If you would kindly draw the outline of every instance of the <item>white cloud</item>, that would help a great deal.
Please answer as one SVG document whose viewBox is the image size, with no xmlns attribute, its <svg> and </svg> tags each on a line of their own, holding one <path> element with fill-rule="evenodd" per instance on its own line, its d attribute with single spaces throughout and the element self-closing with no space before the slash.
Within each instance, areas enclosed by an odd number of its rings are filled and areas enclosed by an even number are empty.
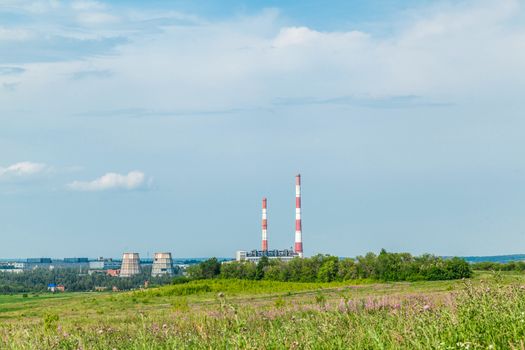
<svg viewBox="0 0 525 350">
<path fill-rule="evenodd" d="M 302 44 L 306 42 L 314 40 L 321 37 L 321 33 L 310 29 L 306 27 L 288 27 L 280 30 L 279 34 L 274 40 L 274 47 L 284 47 L 294 45 Z"/>
<path fill-rule="evenodd" d="M 50 170 L 50 167 L 45 164 L 41 163 L 35 163 L 25 161 L 27 162 L 21 162 L 11 165 L 7 167 L 0 167 L 0 179 L 5 178 L 25 178 L 33 176 L 44 173 Z"/>
<path fill-rule="evenodd" d="M 17 28 L 12 28 L 0 27 L 0 41 L 20 41 L 27 40 L 31 38 L 32 38 L 32 34 L 29 30 Z"/>
<path fill-rule="evenodd" d="M 61 5 L 59 0 L 2 0 L 1 4 L 7 8 L 22 10 L 29 13 L 34 14 L 42 14 L 47 13 L 54 10 L 60 9 Z"/>
<path fill-rule="evenodd" d="M 104 4 L 100 2 L 94 1 L 85 1 L 79 0 L 81 1 L 74 1 L 71 5 L 71 7 L 75 10 L 80 11 L 101 10 L 105 10 L 107 6 Z"/>
<path fill-rule="evenodd" d="M 275 12 L 218 21 L 193 20 L 191 25 L 184 25 L 184 15 L 159 14 L 118 11 L 114 8 L 82 5 L 72 18 L 83 15 L 85 26 L 71 34 L 75 39 L 111 36 L 126 38 L 108 46 L 113 50 L 96 50 L 104 41 L 89 41 L 86 50 L 66 63 L 56 64 L 34 63 L 20 79 L 20 84 L 15 91 L 0 93 L 0 106 L 15 108 L 30 99 L 32 109 L 58 114 L 81 113 L 92 109 L 93 101 L 97 101 L 97 110 L 119 110 L 133 108 L 149 110 L 220 110 L 267 107 L 276 99 L 308 97 L 325 100 L 340 96 L 421 96 L 431 100 L 456 102 L 500 100 L 516 96 L 525 86 L 525 53 L 525 22 L 521 21 L 525 13 L 519 2 L 511 0 L 463 1 L 457 5 L 437 4 L 400 15 L 393 25 L 395 29 L 380 35 L 360 30 L 322 31 L 306 26 L 282 26 L 283 18 Z M 72 90 L 70 77 L 78 71 L 113 72 L 102 84 L 94 79 L 81 79 Z M 66 49 L 63 57 L 70 57 Z M 110 51 L 112 55 L 99 54 Z"/>
<path fill-rule="evenodd" d="M 119 20 L 116 16 L 107 13 L 101 12 L 85 12 L 87 13 L 82 13 L 77 16 L 77 20 L 81 23 L 87 25 L 95 25 L 115 23 Z"/>
<path fill-rule="evenodd" d="M 125 175 L 114 173 L 108 173 L 92 181 L 75 181 L 67 185 L 67 187 L 72 190 L 83 191 L 100 191 L 117 189 L 128 190 L 133 190 L 147 187 L 148 183 L 146 183 L 146 177 L 144 173 L 139 171 L 132 171 Z"/>
</svg>

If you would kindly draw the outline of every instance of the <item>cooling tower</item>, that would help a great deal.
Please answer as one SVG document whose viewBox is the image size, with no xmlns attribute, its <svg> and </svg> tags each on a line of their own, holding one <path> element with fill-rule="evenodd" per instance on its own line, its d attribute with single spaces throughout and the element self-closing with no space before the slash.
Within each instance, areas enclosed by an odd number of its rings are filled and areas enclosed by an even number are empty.
<svg viewBox="0 0 525 350">
<path fill-rule="evenodd" d="M 170 275 L 174 275 L 173 263 L 171 253 L 155 253 L 154 258 L 152 269 L 152 276 Z"/>
<path fill-rule="evenodd" d="M 120 277 L 130 277 L 132 276 L 140 273 L 140 261 L 139 254 L 137 253 L 124 253 L 123 256 L 120 274 Z"/>
</svg>

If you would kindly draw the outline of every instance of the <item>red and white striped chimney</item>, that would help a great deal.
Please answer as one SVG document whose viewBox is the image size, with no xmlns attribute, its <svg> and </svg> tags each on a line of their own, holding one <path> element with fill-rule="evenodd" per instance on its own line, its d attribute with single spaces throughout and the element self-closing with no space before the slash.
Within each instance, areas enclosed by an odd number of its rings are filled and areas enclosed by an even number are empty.
<svg viewBox="0 0 525 350">
<path fill-rule="evenodd" d="M 301 214 L 301 177 L 299 173 L 296 177 L 296 217 L 295 240 L 295 251 L 301 258 L 303 255 L 302 231 Z"/>
<path fill-rule="evenodd" d="M 267 229 L 267 199 L 263 197 L 262 202 L 262 250 L 264 251 L 268 251 Z"/>
</svg>

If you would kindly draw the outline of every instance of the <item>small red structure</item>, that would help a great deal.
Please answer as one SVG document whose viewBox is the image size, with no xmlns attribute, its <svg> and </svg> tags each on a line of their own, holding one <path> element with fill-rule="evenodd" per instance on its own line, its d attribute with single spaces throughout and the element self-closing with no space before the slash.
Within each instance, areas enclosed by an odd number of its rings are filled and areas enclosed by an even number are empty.
<svg viewBox="0 0 525 350">
<path fill-rule="evenodd" d="M 108 276 L 117 277 L 120 275 L 120 269 L 108 269 L 106 272 L 106 273 Z"/>
</svg>

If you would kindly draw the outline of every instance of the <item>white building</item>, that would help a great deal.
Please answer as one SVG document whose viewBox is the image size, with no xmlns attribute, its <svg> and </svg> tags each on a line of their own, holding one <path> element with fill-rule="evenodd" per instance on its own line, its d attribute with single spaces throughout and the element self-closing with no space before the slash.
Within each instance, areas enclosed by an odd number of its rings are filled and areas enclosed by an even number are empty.
<svg viewBox="0 0 525 350">
<path fill-rule="evenodd" d="M 264 255 L 269 259 L 278 259 L 284 261 L 289 261 L 293 259 L 302 256 L 291 249 L 286 249 L 284 250 L 272 250 L 264 251 L 260 250 L 244 251 L 241 250 L 236 252 L 236 261 L 249 261 L 257 263 Z"/>
</svg>

